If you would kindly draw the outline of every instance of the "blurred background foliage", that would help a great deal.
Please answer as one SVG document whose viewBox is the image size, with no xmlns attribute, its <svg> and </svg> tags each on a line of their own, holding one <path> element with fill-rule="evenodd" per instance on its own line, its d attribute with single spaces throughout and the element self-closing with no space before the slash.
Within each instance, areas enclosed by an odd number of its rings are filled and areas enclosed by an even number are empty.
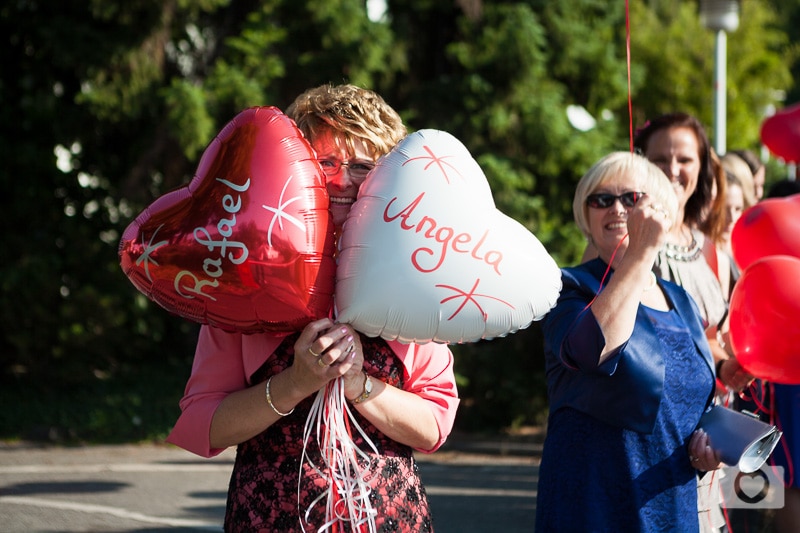
<svg viewBox="0 0 800 533">
<path fill-rule="evenodd" d="M 0 437 L 110 442 L 163 438 L 178 414 L 177 403 L 191 368 L 197 325 L 171 316 L 136 291 L 119 268 L 117 248 L 123 229 L 149 202 L 190 180 L 205 146 L 230 119 L 247 106 L 272 105 L 284 109 L 300 91 L 320 84 L 350 82 L 377 90 L 400 112 L 410 129 L 433 128 L 448 131 L 465 143 L 488 177 L 498 208 L 527 226 L 563 267 L 577 262 L 585 243 L 572 222 L 571 201 L 575 183 L 592 162 L 612 149 L 629 149 L 631 128 L 660 113 L 681 109 L 697 115 L 712 130 L 713 33 L 701 27 L 696 0 L 635 0 L 630 3 L 630 104 L 627 73 L 626 2 L 601 0 L 518 1 L 434 0 L 65 0 L 51 4 L 30 0 L 8 0 L 0 6 L 3 59 L 0 68 L 0 177 L 5 192 L 2 211 L 4 234 L 0 246 Z M 728 36 L 728 147 L 759 150 L 759 126 L 769 111 L 800 101 L 798 46 L 800 42 L 800 0 L 743 0 L 740 29 Z M 502 339 L 453 347 L 463 403 L 456 426 L 467 431 L 501 431 L 543 422 L 546 410 L 541 331 L 537 325 Z M 786 167 L 772 159 L 768 182 L 785 177 Z"/>
</svg>

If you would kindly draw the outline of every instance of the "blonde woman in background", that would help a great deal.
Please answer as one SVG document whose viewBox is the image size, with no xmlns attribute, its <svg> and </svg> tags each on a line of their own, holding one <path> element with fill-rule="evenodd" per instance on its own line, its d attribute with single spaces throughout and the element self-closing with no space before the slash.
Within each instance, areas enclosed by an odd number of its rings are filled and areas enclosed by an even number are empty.
<svg viewBox="0 0 800 533">
<path fill-rule="evenodd" d="M 728 154 L 733 154 L 741 158 L 749 167 L 754 179 L 754 191 L 756 201 L 759 201 L 764 198 L 765 190 L 766 168 L 764 164 L 753 151 L 745 149 L 740 149 L 738 150 L 733 150 L 728 152 Z"/>
<path fill-rule="evenodd" d="M 722 289 L 725 300 L 729 300 L 734 285 L 740 274 L 740 270 L 734 259 L 731 244 L 731 236 L 733 228 L 745 209 L 749 206 L 748 202 L 749 170 L 737 164 L 738 157 L 718 159 L 712 151 L 712 166 L 718 188 L 712 206 L 699 226 L 704 235 L 703 253 L 707 262 L 716 276 Z M 727 161 L 729 168 L 738 170 L 738 174 L 725 168 L 723 161 Z M 739 178 L 740 173 L 744 175 L 745 181 Z"/>
<path fill-rule="evenodd" d="M 734 153 L 729 152 L 722 156 L 721 161 L 723 168 L 737 180 L 741 185 L 743 194 L 744 208 L 746 209 L 754 205 L 758 200 L 754 175 L 746 162 L 739 156 Z"/>
</svg>

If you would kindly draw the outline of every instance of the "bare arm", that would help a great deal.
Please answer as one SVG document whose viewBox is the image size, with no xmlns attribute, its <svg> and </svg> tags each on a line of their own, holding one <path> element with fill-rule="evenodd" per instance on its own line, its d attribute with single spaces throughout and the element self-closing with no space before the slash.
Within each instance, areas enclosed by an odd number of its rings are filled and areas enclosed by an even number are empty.
<svg viewBox="0 0 800 533">
<path fill-rule="evenodd" d="M 439 427 L 429 405 L 428 401 L 414 394 L 389 385 L 373 378 L 374 387 L 369 399 L 363 402 L 355 404 L 355 408 L 384 434 L 396 441 L 421 450 L 429 450 L 435 447 L 439 440 Z"/>
</svg>

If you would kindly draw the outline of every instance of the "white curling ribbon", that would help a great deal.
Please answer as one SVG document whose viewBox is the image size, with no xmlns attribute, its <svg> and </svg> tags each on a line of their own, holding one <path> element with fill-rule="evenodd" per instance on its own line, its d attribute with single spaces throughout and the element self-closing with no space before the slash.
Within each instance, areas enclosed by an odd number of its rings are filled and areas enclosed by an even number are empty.
<svg viewBox="0 0 800 533">
<path fill-rule="evenodd" d="M 376 455 L 376 447 L 364 432 L 350 410 L 344 395 L 344 382 L 341 376 L 319 391 L 313 403 L 305 424 L 303 440 L 304 444 L 300 467 L 300 478 L 303 476 L 303 466 L 306 462 L 318 475 L 327 479 L 328 489 L 312 502 L 304 514 L 306 522 L 313 508 L 325 498 L 326 522 L 317 529 L 317 533 L 330 530 L 335 524 L 358 533 L 365 526 L 370 533 L 376 533 L 375 519 L 377 512 L 372 506 L 369 500 L 371 489 L 365 478 L 371 458 L 354 444 L 348 427 L 355 428 Z M 323 465 L 315 465 L 306 454 L 306 446 L 315 433 Z M 367 466 L 363 468 L 357 463 L 359 458 L 363 459 Z M 303 514 L 299 509 L 300 493 L 300 479 L 298 484 L 298 511 Z M 301 527 L 306 531 L 301 519 Z"/>
</svg>

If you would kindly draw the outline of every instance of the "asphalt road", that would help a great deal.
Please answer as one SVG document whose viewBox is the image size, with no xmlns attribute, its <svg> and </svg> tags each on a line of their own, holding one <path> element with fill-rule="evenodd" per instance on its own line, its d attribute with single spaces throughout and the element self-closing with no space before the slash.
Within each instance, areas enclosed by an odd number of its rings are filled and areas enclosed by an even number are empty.
<svg viewBox="0 0 800 533">
<path fill-rule="evenodd" d="M 221 531 L 227 486 L 235 452 L 230 449 L 215 459 L 203 459 L 169 445 L 90 446 L 73 448 L 24 444 L 0 444 L 0 532 L 184 532 Z M 495 440 L 452 439 L 443 449 L 431 455 L 417 455 L 422 477 L 428 492 L 437 533 L 501 532 L 533 532 L 539 452 L 541 447 L 530 442 Z"/>
</svg>

